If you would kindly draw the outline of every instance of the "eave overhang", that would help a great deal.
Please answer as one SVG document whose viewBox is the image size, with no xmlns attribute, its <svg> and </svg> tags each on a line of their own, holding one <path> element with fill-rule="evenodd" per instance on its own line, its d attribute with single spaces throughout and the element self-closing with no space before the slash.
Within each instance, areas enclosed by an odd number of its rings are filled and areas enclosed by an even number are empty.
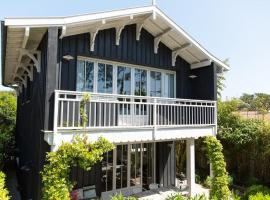
<svg viewBox="0 0 270 200">
<path fill-rule="evenodd" d="M 214 62 L 223 71 L 229 70 L 229 66 L 224 63 L 211 54 L 160 10 L 155 6 L 145 6 L 147 7 L 134 8 L 98 13 L 65 17 L 27 18 L 6 18 L 2 27 L 2 32 L 6 29 L 6 36 L 2 36 L 2 56 L 3 84 L 6 85 L 14 84 L 17 73 L 20 75 L 25 75 L 24 70 L 18 70 L 22 64 L 27 67 L 30 62 L 29 56 L 21 53 L 24 48 L 27 52 L 37 58 L 39 54 L 35 51 L 48 27 L 58 27 L 62 29 L 60 38 L 83 33 L 89 33 L 91 38 L 89 51 L 94 51 L 94 45 L 95 37 L 99 30 L 114 28 L 116 29 L 116 46 L 118 44 L 121 32 L 126 25 L 133 24 L 137 24 L 136 39 L 140 40 L 140 32 L 143 27 L 155 37 L 155 43 L 153 47 L 156 53 L 158 53 L 158 46 L 161 41 L 173 51 L 172 56 L 172 66 L 174 66 L 177 56 L 180 56 L 190 64 L 192 68 L 204 67 L 205 63 Z"/>
</svg>

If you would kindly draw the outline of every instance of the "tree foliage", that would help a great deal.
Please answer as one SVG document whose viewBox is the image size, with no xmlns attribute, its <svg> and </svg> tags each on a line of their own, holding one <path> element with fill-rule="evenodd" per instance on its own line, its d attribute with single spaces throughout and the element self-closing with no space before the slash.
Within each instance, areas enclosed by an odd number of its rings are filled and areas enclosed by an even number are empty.
<svg viewBox="0 0 270 200">
<path fill-rule="evenodd" d="M 230 191 L 228 187 L 228 174 L 226 170 L 226 165 L 222 151 L 222 146 L 220 142 L 214 137 L 213 136 L 209 136 L 204 139 L 204 145 L 205 143 L 207 157 L 211 164 L 212 164 L 213 176 L 211 180 L 211 182 L 210 199 L 229 200 L 230 198 Z"/>
<path fill-rule="evenodd" d="M 0 199 L 3 200 L 8 200 L 10 199 L 8 190 L 5 188 L 5 175 L 4 173 L 0 171 Z"/>
<path fill-rule="evenodd" d="M 246 109 L 250 111 L 257 111 L 263 115 L 269 112 L 270 108 L 270 96 L 269 94 L 261 93 L 250 94 L 244 93 L 240 98 L 246 105 Z"/>
<path fill-rule="evenodd" d="M 268 169 L 270 161 L 269 157 L 270 155 L 270 124 L 264 121 L 265 120 L 248 119 L 243 118 L 235 112 L 239 105 L 236 99 L 231 101 L 221 102 L 218 103 L 218 132 L 217 136 L 220 140 L 224 148 L 224 153 L 226 160 L 228 164 L 228 169 L 230 173 L 234 174 L 237 181 L 243 184 L 248 184 L 249 180 L 254 179 L 258 179 L 263 182 L 270 178 L 270 173 Z"/>
<path fill-rule="evenodd" d="M 46 157 L 46 159 L 48 162 L 44 167 L 42 174 L 43 190 L 43 200 L 70 200 L 70 192 L 73 187 L 73 183 L 69 179 L 69 175 L 72 167 L 78 166 L 85 170 L 90 170 L 93 165 L 97 162 L 102 160 L 102 155 L 106 152 L 111 150 L 115 147 L 106 140 L 100 137 L 99 140 L 93 143 L 88 143 L 86 137 L 77 137 L 70 143 L 64 143 L 60 146 L 58 150 L 54 152 L 49 152 Z"/>
<path fill-rule="evenodd" d="M 10 156 L 11 152 L 13 151 L 14 145 L 14 134 L 16 122 L 16 98 L 14 93 L 10 92 L 0 92 L 0 168 L 4 166 L 3 165 Z"/>
</svg>

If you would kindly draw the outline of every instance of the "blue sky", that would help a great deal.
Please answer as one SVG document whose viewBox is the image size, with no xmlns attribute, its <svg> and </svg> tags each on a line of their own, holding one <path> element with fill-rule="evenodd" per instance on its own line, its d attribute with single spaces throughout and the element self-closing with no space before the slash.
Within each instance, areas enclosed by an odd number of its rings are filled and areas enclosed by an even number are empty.
<svg viewBox="0 0 270 200">
<path fill-rule="evenodd" d="M 179 25 L 183 28 L 209 51 L 222 60 L 226 58 L 230 59 L 231 70 L 226 75 L 226 87 L 223 93 L 223 98 L 240 96 L 244 92 L 248 93 L 261 92 L 270 93 L 270 28 L 269 24 L 270 16 L 269 7 L 270 9 L 270 0 L 171 0 L 157 0 L 157 6 Z M 5 16 L 60 16 L 89 13 L 93 12 L 138 6 L 150 5 L 152 0 L 100 0 L 96 1 L 92 0 L 34 0 L 8 0 L 4 0 L 0 8 L 0 20 L 4 19 Z M 0 89 L 4 89 L 1 85 Z"/>
</svg>

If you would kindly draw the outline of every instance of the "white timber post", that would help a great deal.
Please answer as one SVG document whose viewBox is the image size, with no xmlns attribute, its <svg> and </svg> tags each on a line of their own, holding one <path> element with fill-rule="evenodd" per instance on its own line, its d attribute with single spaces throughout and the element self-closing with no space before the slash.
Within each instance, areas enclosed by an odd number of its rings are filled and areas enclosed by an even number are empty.
<svg viewBox="0 0 270 200">
<path fill-rule="evenodd" d="M 186 162 L 187 177 L 187 181 L 189 194 L 190 196 L 194 196 L 195 194 L 195 147 L 194 138 L 191 138 L 186 140 L 186 152 L 187 160 L 186 158 L 187 164 Z"/>
<path fill-rule="evenodd" d="M 58 120 L 58 110 L 59 102 L 58 97 L 59 99 L 59 95 L 58 91 L 55 91 L 54 96 L 55 94 L 54 99 L 54 121 L 53 130 L 54 134 L 57 134 Z"/>
<path fill-rule="evenodd" d="M 152 114 L 153 118 L 153 127 L 154 125 L 153 129 L 154 127 L 153 132 L 153 140 L 155 140 L 156 131 L 157 129 L 157 124 L 156 126 L 157 122 L 157 112 L 156 114 L 157 108 L 157 100 L 155 97 L 154 101 L 153 110 L 153 116 Z"/>
</svg>

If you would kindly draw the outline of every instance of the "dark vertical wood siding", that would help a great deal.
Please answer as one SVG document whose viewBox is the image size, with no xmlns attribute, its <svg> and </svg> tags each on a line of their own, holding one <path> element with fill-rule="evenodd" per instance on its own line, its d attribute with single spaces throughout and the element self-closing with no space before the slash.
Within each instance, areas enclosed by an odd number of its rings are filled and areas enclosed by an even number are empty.
<svg viewBox="0 0 270 200">
<path fill-rule="evenodd" d="M 165 187 L 170 186 L 174 186 L 175 184 L 175 175 L 176 171 L 175 164 L 175 146 L 174 142 L 159 142 L 157 143 L 156 144 L 156 162 L 157 182 Z"/>
<path fill-rule="evenodd" d="M 20 170 L 18 171 L 20 187 L 22 187 L 22 199 L 32 199 L 36 200 L 41 199 L 41 181 L 40 172 L 42 169 L 44 164 L 46 152 L 50 149 L 48 144 L 44 140 L 44 134 L 41 130 L 47 130 L 51 127 L 52 119 L 49 115 L 53 114 L 52 109 L 52 96 L 53 92 L 56 88 L 57 77 L 55 72 L 56 68 L 57 49 L 58 31 L 56 28 L 49 28 L 48 32 L 44 36 L 38 48 L 41 52 L 41 71 L 39 74 L 34 68 L 34 78 L 32 82 L 30 81 L 24 93 L 21 93 L 18 98 L 17 109 L 16 140 L 16 143 L 19 150 L 20 167 L 26 166 L 30 168 L 30 171 Z M 30 93 L 29 99 L 25 98 L 25 94 Z"/>
<path fill-rule="evenodd" d="M 143 29 L 141 33 L 140 41 L 136 41 L 136 25 L 130 25 L 126 26 L 122 32 L 119 46 L 115 45 L 115 28 L 103 30 L 98 32 L 95 42 L 95 47 L 93 52 L 90 51 L 89 43 L 89 34 L 82 34 L 74 36 L 67 37 L 60 41 L 60 51 L 62 55 L 71 55 L 75 58 L 70 61 L 64 61 L 63 59 L 61 70 L 61 89 L 70 90 L 76 90 L 76 56 L 82 56 L 91 57 L 116 61 L 129 63 L 131 64 L 144 65 L 157 68 L 175 70 L 175 68 L 171 67 L 171 50 L 160 42 L 158 54 L 154 54 L 154 37 L 150 33 Z"/>
<path fill-rule="evenodd" d="M 213 62 L 212 64 L 206 67 L 196 69 L 192 70 L 192 74 L 196 75 L 197 76 L 196 78 L 192 80 L 192 98 L 196 99 L 209 100 L 217 100 L 217 71 L 216 73 L 217 68 L 215 64 Z"/>
</svg>

